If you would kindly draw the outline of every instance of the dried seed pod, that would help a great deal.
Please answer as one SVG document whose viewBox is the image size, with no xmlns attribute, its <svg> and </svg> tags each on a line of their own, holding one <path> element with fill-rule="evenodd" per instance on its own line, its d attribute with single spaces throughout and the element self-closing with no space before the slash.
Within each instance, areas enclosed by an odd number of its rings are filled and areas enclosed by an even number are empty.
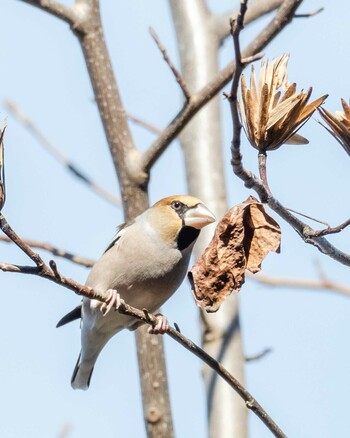
<svg viewBox="0 0 350 438">
<path fill-rule="evenodd" d="M 241 78 L 241 86 L 239 102 L 239 109 L 241 120 L 247 136 L 252 146 L 260 151 L 275 150 L 285 143 L 294 144 L 307 144 L 308 140 L 295 132 L 308 120 L 316 109 L 323 103 L 327 96 L 325 95 L 308 104 L 307 103 L 311 95 L 312 87 L 305 92 L 296 90 L 296 84 L 289 84 L 287 77 L 287 71 L 288 55 L 283 55 L 268 62 L 262 62 L 258 81 L 253 65 L 250 78 L 250 89 L 248 89 L 244 75 Z"/>
</svg>

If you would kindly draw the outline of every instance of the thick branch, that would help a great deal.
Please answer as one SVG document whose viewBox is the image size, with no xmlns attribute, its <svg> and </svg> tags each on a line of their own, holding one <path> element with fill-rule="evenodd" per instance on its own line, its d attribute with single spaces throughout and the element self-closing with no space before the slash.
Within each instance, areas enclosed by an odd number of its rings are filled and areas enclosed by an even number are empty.
<svg viewBox="0 0 350 438">
<path fill-rule="evenodd" d="M 170 143 L 174 140 L 196 113 L 208 102 L 231 80 L 235 67 L 234 63 L 231 63 L 218 73 L 215 78 L 199 91 L 192 95 L 190 99 L 183 108 L 164 130 L 143 155 L 142 160 L 142 168 L 147 172 L 166 149 Z M 292 19 L 296 10 L 303 0 L 285 0 L 273 19 L 265 28 L 248 46 L 242 53 L 242 58 L 247 58 L 260 52 L 275 36 L 279 34 Z"/>
<path fill-rule="evenodd" d="M 60 3 L 53 0 L 21 0 L 24 2 L 37 7 L 65 21 L 70 25 L 73 25 L 77 18 L 75 13 L 73 9 Z"/>
<path fill-rule="evenodd" d="M 132 219 L 146 209 L 148 205 L 148 196 L 147 191 L 149 175 L 141 167 L 140 153 L 135 148 L 113 71 L 110 58 L 104 38 L 100 15 L 99 0 L 76 0 L 74 7 L 74 23 L 71 23 L 73 31 L 79 39 L 84 55 L 102 122 L 104 127 L 115 169 L 118 176 L 125 216 L 127 220 Z M 173 436 L 173 429 L 162 338 L 157 338 L 157 342 L 151 342 L 150 338 L 141 327 L 136 333 L 137 349 L 140 369 L 146 364 L 144 370 L 140 373 L 143 398 L 144 415 L 148 437 L 166 436 L 170 438 Z M 154 422 L 154 411 L 155 409 L 158 421 Z M 156 380 L 160 385 L 154 386 Z"/>
</svg>

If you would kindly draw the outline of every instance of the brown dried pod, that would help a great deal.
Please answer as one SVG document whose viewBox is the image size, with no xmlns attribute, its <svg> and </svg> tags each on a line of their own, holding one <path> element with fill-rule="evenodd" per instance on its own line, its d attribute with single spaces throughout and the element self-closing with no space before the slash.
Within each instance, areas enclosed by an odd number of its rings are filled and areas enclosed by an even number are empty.
<svg viewBox="0 0 350 438">
<path fill-rule="evenodd" d="M 341 101 L 343 107 L 343 111 L 337 111 L 334 116 L 326 110 L 322 108 L 318 109 L 320 114 L 322 118 L 327 124 L 327 126 L 321 123 L 321 125 L 327 129 L 342 146 L 349 156 L 350 154 L 350 108 L 343 98 Z"/>
<path fill-rule="evenodd" d="M 298 129 L 308 120 L 316 109 L 323 103 L 327 96 L 325 95 L 308 104 L 312 91 L 311 87 L 305 92 L 301 91 L 297 92 L 295 83 L 289 84 L 287 77 L 287 71 L 288 55 L 283 55 L 270 61 L 261 62 L 260 74 L 258 79 L 253 65 L 250 77 L 250 88 L 248 88 L 244 74 L 241 78 L 241 89 L 239 101 L 239 110 L 242 123 L 249 141 L 254 148 L 264 151 L 275 150 L 285 143 L 294 144 L 307 144 L 308 140 L 297 133 Z"/>
<path fill-rule="evenodd" d="M 253 273 L 260 271 L 262 262 L 269 251 L 280 252 L 280 226 L 265 211 L 264 206 L 251 195 L 246 201 L 230 209 L 216 227 L 214 237 L 202 255 L 189 273 L 189 278 L 192 285 L 192 292 L 198 306 L 209 312 L 217 312 L 222 302 L 234 291 L 238 293 L 245 280 L 245 270 L 247 269 Z"/>
</svg>

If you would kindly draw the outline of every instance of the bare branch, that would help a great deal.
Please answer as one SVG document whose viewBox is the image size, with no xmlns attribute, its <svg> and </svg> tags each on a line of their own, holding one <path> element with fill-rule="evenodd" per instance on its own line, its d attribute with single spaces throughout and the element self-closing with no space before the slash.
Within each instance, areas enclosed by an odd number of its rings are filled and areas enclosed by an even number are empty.
<svg viewBox="0 0 350 438">
<path fill-rule="evenodd" d="M 54 282 L 71 290 L 77 294 L 91 299 L 95 299 L 107 303 L 110 295 L 105 291 L 98 291 L 78 283 L 71 279 L 65 277 L 60 274 L 54 261 L 50 260 L 50 268 L 45 264 L 38 254 L 34 254 L 32 250 L 23 242 L 6 221 L 5 217 L 0 212 L 0 227 L 35 263 L 37 267 L 11 265 L 4 263 L 0 263 L 0 270 L 7 272 L 13 272 L 37 275 Z M 218 373 L 241 397 L 245 401 L 247 408 L 251 409 L 277 437 L 286 437 L 277 425 L 250 393 L 218 362 L 198 346 L 174 328 L 168 327 L 167 334 L 188 350 L 193 353 Z M 154 327 L 157 322 L 157 317 L 147 311 L 137 309 L 123 302 L 116 310 L 125 315 L 133 316 L 139 320 Z"/>
<path fill-rule="evenodd" d="M 1 212 L 0 215 L 0 228 L 8 237 L 15 244 L 35 263 L 37 267 L 39 272 L 40 272 L 44 269 L 45 265 L 44 261 L 42 260 L 40 256 L 31 249 L 14 231 L 10 226 Z"/>
<path fill-rule="evenodd" d="M 301 216 L 311 220 L 318 223 L 325 225 L 328 228 L 330 228 L 330 226 L 329 224 L 325 222 L 305 214 L 293 209 L 289 208 L 287 208 L 287 210 Z"/>
<path fill-rule="evenodd" d="M 161 129 L 152 124 L 147 121 L 144 120 L 129 113 L 126 113 L 127 118 L 134 123 L 139 125 L 151 132 L 159 135 L 162 131 Z"/>
<path fill-rule="evenodd" d="M 321 230 L 309 231 L 310 235 L 311 236 L 315 236 L 315 237 L 328 235 L 329 234 L 333 234 L 341 232 L 342 230 L 350 225 L 350 219 L 346 220 L 346 221 L 335 227 L 331 227 L 329 226 L 325 229 Z"/>
<path fill-rule="evenodd" d="M 265 56 L 263 52 L 261 52 L 254 55 L 246 57 L 241 59 L 242 64 L 247 65 L 254 62 L 259 60 L 261 59 Z"/>
<path fill-rule="evenodd" d="M 24 2 L 41 9 L 65 21 L 70 25 L 74 25 L 76 19 L 76 15 L 73 9 L 60 3 L 53 0 L 21 0 Z"/>
<path fill-rule="evenodd" d="M 240 150 L 240 138 L 242 126 L 239 119 L 237 103 L 237 93 L 240 75 L 243 67 L 238 65 L 234 74 L 232 82 L 231 93 L 229 97 L 231 108 L 233 127 L 233 137 L 231 149 L 232 156 L 231 163 L 235 174 L 244 182 L 246 187 L 254 189 L 259 196 L 261 201 L 266 202 L 269 206 L 274 211 L 295 229 L 295 230 L 305 242 L 314 245 L 318 250 L 346 266 L 350 266 L 350 255 L 341 251 L 331 244 L 328 240 L 323 237 L 314 236 L 315 230 L 297 218 L 275 198 L 266 189 L 262 181 L 251 172 L 246 170 L 243 166 L 242 157 Z M 242 56 L 238 54 L 239 50 L 239 45 L 237 45 L 237 38 L 234 37 L 236 57 L 242 60 Z"/>
<path fill-rule="evenodd" d="M 283 0 L 271 0 L 259 1 L 261 0 L 249 3 L 249 7 L 245 16 L 244 24 L 246 25 L 269 13 L 278 8 L 283 4 Z M 239 12 L 239 8 L 227 12 L 227 13 L 220 15 L 213 13 L 211 14 L 211 18 L 216 36 L 220 40 L 221 44 L 230 34 L 230 19 L 236 19 Z"/>
<path fill-rule="evenodd" d="M 208 102 L 231 80 L 235 67 L 234 63 L 231 63 L 216 75 L 214 79 L 199 91 L 191 96 L 191 98 L 184 107 L 162 132 L 143 155 L 142 160 L 142 166 L 145 171 L 148 171 L 169 145 L 177 136 L 198 111 Z M 273 19 L 248 46 L 242 53 L 242 60 L 261 52 L 272 39 L 280 33 L 293 18 L 295 11 L 301 3 L 302 0 L 285 0 Z"/>
<path fill-rule="evenodd" d="M 271 276 L 268 276 L 260 273 L 256 275 L 248 274 L 248 278 L 260 284 L 273 287 L 294 288 L 303 289 L 320 290 L 324 290 L 333 291 L 346 296 L 350 298 L 350 286 L 343 285 L 328 279 L 323 276 L 319 280 L 315 280 L 292 278 L 287 278 Z"/>
<path fill-rule="evenodd" d="M 94 261 L 90 259 L 80 256 L 78 256 L 64 250 L 58 248 L 48 243 L 41 242 L 36 240 L 28 239 L 22 239 L 25 244 L 33 248 L 40 249 L 47 251 L 56 256 L 64 258 L 76 264 L 86 267 L 93 267 Z M 0 241 L 6 243 L 14 243 L 9 237 L 0 236 Z"/>
<path fill-rule="evenodd" d="M 180 73 L 174 65 L 170 59 L 167 53 L 165 48 L 162 44 L 159 38 L 156 33 L 152 27 L 151 28 L 150 26 L 149 31 L 151 35 L 158 47 L 162 54 L 164 59 L 168 65 L 172 72 L 176 80 L 181 88 L 184 95 L 187 101 L 191 98 L 191 95 L 189 91 L 186 83 Z"/>
<path fill-rule="evenodd" d="M 82 171 L 72 162 L 57 148 L 50 142 L 34 123 L 31 119 L 22 112 L 14 102 L 10 100 L 4 102 L 6 107 L 12 114 L 35 138 L 43 148 L 44 148 L 73 175 L 88 186 L 92 190 L 109 202 L 116 206 L 120 206 L 120 200 L 95 182 Z"/>
<path fill-rule="evenodd" d="M 78 19 L 71 25 L 75 35 L 79 39 L 91 81 L 102 122 L 118 179 L 124 211 L 125 219 L 129 221 L 146 209 L 148 205 L 148 190 L 149 175 L 141 166 L 141 154 L 136 150 L 133 138 L 131 134 L 105 40 L 100 13 L 99 0 L 76 0 L 73 9 Z M 142 327 L 136 333 L 137 350 L 141 382 L 144 414 L 147 436 L 156 437 L 163 433 L 170 437 L 174 436 L 163 344 L 162 337 L 154 341 Z M 155 413 L 158 421 L 154 421 Z M 156 380 L 158 385 L 153 385 Z"/>
<path fill-rule="evenodd" d="M 270 348 L 265 348 L 265 349 L 261 351 L 261 352 L 254 355 L 246 356 L 245 361 L 248 362 L 254 362 L 260 360 L 264 358 L 272 352 L 272 349 Z"/>
</svg>

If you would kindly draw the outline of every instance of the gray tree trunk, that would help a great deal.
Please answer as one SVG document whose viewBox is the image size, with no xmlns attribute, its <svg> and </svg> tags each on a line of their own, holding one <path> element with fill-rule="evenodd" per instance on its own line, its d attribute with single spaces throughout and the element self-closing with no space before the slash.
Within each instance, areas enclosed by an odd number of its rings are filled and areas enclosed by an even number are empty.
<svg viewBox="0 0 350 438">
<path fill-rule="evenodd" d="M 184 130 L 180 137 L 184 153 L 189 192 L 203 200 L 214 212 L 219 217 L 223 215 L 227 208 L 226 193 L 223 166 L 219 97 L 216 97 L 199 112 Z M 218 51 L 220 40 L 214 30 L 213 22 L 204 2 L 200 0 L 170 0 L 170 4 L 176 31 L 179 52 L 183 77 L 191 91 L 195 92 L 209 82 L 218 71 Z M 203 345 L 206 351 L 221 362 L 238 379 L 243 383 L 244 379 L 244 357 L 240 329 L 237 296 L 233 297 L 225 302 L 218 314 L 202 314 L 203 328 Z M 203 371 L 206 385 L 209 428 L 209 438 L 247 438 L 247 410 L 241 399 L 214 373 L 207 366 Z M 212 235 L 213 229 L 203 229 L 203 237 L 195 249 L 196 258 L 202 253 Z"/>
</svg>

